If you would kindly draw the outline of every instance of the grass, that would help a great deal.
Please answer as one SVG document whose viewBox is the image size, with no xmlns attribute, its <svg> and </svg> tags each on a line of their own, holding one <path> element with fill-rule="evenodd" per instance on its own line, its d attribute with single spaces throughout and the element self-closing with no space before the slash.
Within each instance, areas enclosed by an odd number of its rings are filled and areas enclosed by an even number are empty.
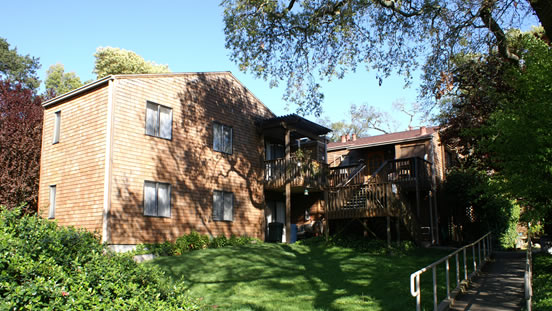
<svg viewBox="0 0 552 311">
<path fill-rule="evenodd" d="M 449 253 L 449 251 L 432 249 L 416 249 L 391 255 L 363 252 L 349 248 L 334 246 L 326 246 L 322 243 L 315 243 L 308 245 L 294 245 L 258 243 L 246 246 L 204 250 L 186 253 L 182 256 L 160 257 L 146 264 L 158 266 L 174 281 L 182 280 L 192 296 L 203 298 L 207 304 L 226 310 L 400 310 L 415 309 L 414 299 L 410 294 L 410 274 Z M 422 300 L 429 311 L 431 302 L 431 272 L 422 275 Z M 438 269 L 438 278 L 444 280 L 444 267 Z M 440 299 L 444 298 L 444 286 L 439 289 Z"/>
<path fill-rule="evenodd" d="M 543 252 L 544 253 L 535 253 L 533 259 L 533 310 L 552 310 L 552 256 Z"/>
</svg>

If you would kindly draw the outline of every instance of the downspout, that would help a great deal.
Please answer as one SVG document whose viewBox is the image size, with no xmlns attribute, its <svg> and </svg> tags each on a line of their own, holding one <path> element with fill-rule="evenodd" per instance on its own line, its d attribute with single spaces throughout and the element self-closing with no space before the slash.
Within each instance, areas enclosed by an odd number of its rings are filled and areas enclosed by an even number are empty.
<svg viewBox="0 0 552 311">
<path fill-rule="evenodd" d="M 108 83 L 107 119 L 106 142 L 106 147 L 104 169 L 105 167 L 104 176 L 104 186 L 103 209 L 102 238 L 102 243 L 110 243 L 111 239 L 111 234 L 109 226 L 109 219 L 111 200 L 111 185 L 112 177 L 111 179 L 112 155 L 113 131 L 113 94 L 114 82 L 111 78 Z"/>
</svg>

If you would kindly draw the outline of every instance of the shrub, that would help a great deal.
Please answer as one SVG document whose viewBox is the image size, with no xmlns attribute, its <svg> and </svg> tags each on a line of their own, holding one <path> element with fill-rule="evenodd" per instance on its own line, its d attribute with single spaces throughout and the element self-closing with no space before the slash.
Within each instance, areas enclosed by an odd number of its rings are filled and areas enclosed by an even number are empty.
<svg viewBox="0 0 552 311">
<path fill-rule="evenodd" d="M 153 267 L 135 264 L 130 255 L 112 253 L 92 234 L 83 230 L 58 226 L 54 223 L 35 216 L 21 215 L 21 209 L 7 210 L 0 206 L 0 310 L 48 309 L 71 310 L 143 310 L 198 310 L 202 308 L 197 301 L 187 296 L 184 287 L 179 284 L 172 285 L 165 281 L 163 273 Z"/>
<path fill-rule="evenodd" d="M 218 236 L 212 239 L 209 245 L 209 248 L 219 248 L 224 247 L 229 245 L 229 242 L 225 235 L 221 235 L 223 236 Z"/>
<path fill-rule="evenodd" d="M 191 233 L 182 236 L 178 238 L 175 242 L 175 254 L 182 254 L 188 251 L 197 250 L 206 248 L 209 244 L 209 236 L 201 234 L 193 230 Z"/>
<path fill-rule="evenodd" d="M 534 296 L 533 303 L 533 310 L 539 311 L 540 310 L 552 310 L 552 282 L 549 281 L 552 279 L 552 256 L 544 252 L 533 255 L 533 292 Z"/>
</svg>

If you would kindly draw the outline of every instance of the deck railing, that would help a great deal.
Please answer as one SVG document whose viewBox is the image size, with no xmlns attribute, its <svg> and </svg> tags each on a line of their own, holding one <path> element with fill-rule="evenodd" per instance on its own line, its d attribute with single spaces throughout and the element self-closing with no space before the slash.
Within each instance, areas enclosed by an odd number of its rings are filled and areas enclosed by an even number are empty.
<svg viewBox="0 0 552 311">
<path fill-rule="evenodd" d="M 288 160 L 284 158 L 273 160 L 269 160 L 265 161 L 265 181 L 273 187 L 276 188 L 283 187 L 288 180 L 295 186 L 324 186 L 327 182 L 328 168 L 327 164 L 311 159 L 301 160 L 294 157 Z"/>
<path fill-rule="evenodd" d="M 430 270 L 432 271 L 433 307 L 435 311 L 439 310 L 438 306 L 437 285 L 437 266 L 440 264 L 445 264 L 446 294 L 446 299 L 441 302 L 441 304 L 450 304 L 451 300 L 450 279 L 450 259 L 455 256 L 456 288 L 452 291 L 456 293 L 460 290 L 461 284 L 469 281 L 474 275 L 480 271 L 482 267 L 490 258 L 492 252 L 491 231 L 478 240 L 461 248 L 425 267 L 411 274 L 410 279 L 410 288 L 411 294 L 416 300 L 416 310 L 421 311 L 421 295 L 420 278 L 422 274 Z M 473 272 L 468 276 L 467 257 L 467 251 L 470 247 L 472 250 Z M 460 277 L 461 271 L 459 257 L 459 253 L 463 253 L 463 278 Z M 483 258 L 481 255 L 483 252 Z"/>
<path fill-rule="evenodd" d="M 328 185 L 331 187 L 338 187 L 346 185 L 355 185 L 364 183 L 368 173 L 368 169 L 364 163 L 359 164 L 341 167 L 333 167 L 329 169 Z"/>
<path fill-rule="evenodd" d="M 374 175 L 378 175 L 382 181 L 405 184 L 406 183 L 412 183 L 417 181 L 421 183 L 426 183 L 430 181 L 431 173 L 431 163 L 419 157 L 410 157 L 412 158 L 395 159 L 386 161 L 378 170 Z"/>
</svg>

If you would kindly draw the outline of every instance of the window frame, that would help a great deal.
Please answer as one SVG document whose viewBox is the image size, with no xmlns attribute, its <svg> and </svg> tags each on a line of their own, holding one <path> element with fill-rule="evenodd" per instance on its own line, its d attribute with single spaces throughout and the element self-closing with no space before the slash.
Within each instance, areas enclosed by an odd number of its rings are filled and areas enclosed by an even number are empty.
<svg viewBox="0 0 552 311">
<path fill-rule="evenodd" d="M 48 215 L 48 219 L 55 219 L 56 206 L 57 190 L 57 185 L 54 184 L 49 186 L 49 202 Z"/>
<path fill-rule="evenodd" d="M 144 180 L 143 191 L 143 202 L 142 206 L 143 210 L 143 216 L 147 217 L 170 218 L 172 217 L 172 184 L 164 182 L 159 182 L 148 180 Z M 156 212 L 155 215 L 146 214 L 146 184 L 148 183 L 155 184 L 155 208 Z M 168 216 L 159 215 L 159 185 L 168 185 L 168 205 L 169 211 Z"/>
<path fill-rule="evenodd" d="M 56 144 L 59 143 L 60 139 L 60 135 L 61 119 L 61 110 L 57 110 L 59 111 L 54 112 L 54 130 L 53 135 L 52 144 Z"/>
<path fill-rule="evenodd" d="M 170 107 L 156 103 L 152 101 L 146 100 L 145 125 L 145 135 L 159 138 L 167 140 L 172 141 L 172 135 L 173 113 L 173 109 Z M 161 108 L 164 108 L 170 111 L 170 133 L 169 138 L 161 136 Z M 156 106 L 156 112 L 155 114 L 156 122 L 153 134 L 148 133 L 148 105 Z"/>
<path fill-rule="evenodd" d="M 220 190 L 213 190 L 213 195 L 212 212 L 211 214 L 213 221 L 232 222 L 234 221 L 234 210 L 235 204 L 234 193 L 232 192 Z M 215 197 L 216 193 L 217 193 L 221 194 L 222 206 L 221 217 L 219 218 L 215 212 Z M 224 205 L 226 201 L 225 198 L 227 196 L 231 196 L 232 201 L 231 206 L 231 218 L 229 219 L 225 219 L 225 212 L 224 214 L 225 209 L 225 205 Z"/>
<path fill-rule="evenodd" d="M 226 154 L 233 154 L 233 127 L 219 122 L 214 121 L 216 122 L 213 122 L 213 132 L 212 130 L 213 136 L 213 149 L 214 151 Z M 230 150 L 228 153 L 224 145 L 224 129 L 226 128 L 230 130 Z M 214 147 L 217 145 L 215 144 L 216 140 L 216 126 L 220 126 L 221 131 L 220 132 L 221 134 L 220 140 L 221 151 Z"/>
</svg>

